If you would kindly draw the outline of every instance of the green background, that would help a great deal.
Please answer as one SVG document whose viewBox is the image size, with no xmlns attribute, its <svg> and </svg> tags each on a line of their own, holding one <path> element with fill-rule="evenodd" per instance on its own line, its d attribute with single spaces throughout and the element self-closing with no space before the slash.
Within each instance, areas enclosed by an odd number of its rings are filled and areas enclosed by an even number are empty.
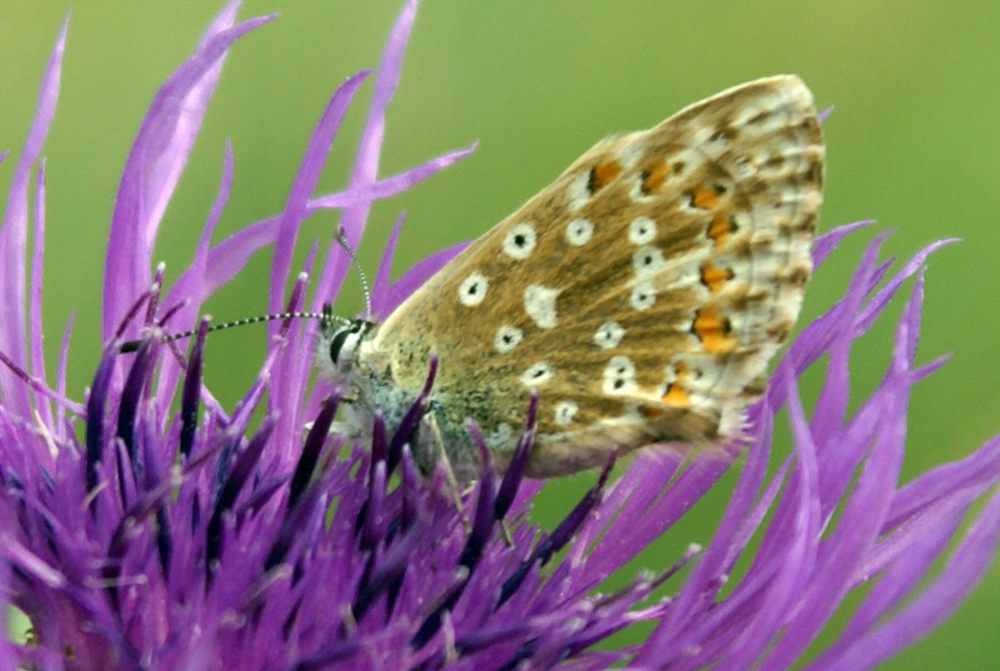
<svg viewBox="0 0 1000 671">
<path fill-rule="evenodd" d="M 956 235 L 965 241 L 935 254 L 930 263 L 920 359 L 953 352 L 952 362 L 914 391 L 904 478 L 971 451 L 1000 427 L 994 391 L 998 366 L 998 178 L 1000 90 L 1000 2 L 833 2 L 484 2 L 429 0 L 420 8 L 397 94 L 389 112 L 382 174 L 390 174 L 477 138 L 481 144 L 473 156 L 403 195 L 375 207 L 360 258 L 372 270 L 392 221 L 401 208 L 408 212 L 396 269 L 401 269 L 443 245 L 476 236 L 498 221 L 604 134 L 650 126 L 689 102 L 748 79 L 787 71 L 803 75 L 822 107 L 837 107 L 824 128 L 829 153 L 822 229 L 864 218 L 878 218 L 877 230 L 896 229 L 885 250 L 905 257 L 933 239 Z M 50 368 L 67 314 L 79 311 L 71 348 L 70 395 L 81 398 L 99 352 L 98 317 L 104 242 L 117 180 L 142 115 L 158 85 L 186 55 L 218 7 L 213 3 L 60 1 L 4 0 L 0 13 L 0 146 L 19 151 L 31 117 L 42 68 L 65 11 L 72 9 L 61 99 L 44 155 L 48 157 L 45 319 Z M 164 221 L 157 251 L 172 278 L 187 261 L 216 188 L 225 138 L 234 142 L 236 178 L 216 238 L 280 209 L 309 132 L 331 90 L 350 73 L 375 64 L 400 2 L 287 2 L 254 0 L 241 11 L 241 18 L 278 9 L 279 19 L 241 39 L 231 53 L 186 173 Z M 1000 570 L 996 567 L 949 623 L 884 666 L 891 669 L 992 668 L 1000 651 Z M 230 404 L 256 371 L 264 346 L 264 331 L 248 328 L 213 338 L 207 373 L 218 397 Z M 689 541 L 707 541 L 734 479 L 728 478 L 664 539 L 629 567 L 664 568 Z M 264 251 L 208 307 L 219 320 L 264 310 L 269 253 Z M 814 316 L 839 295 L 869 233 L 850 238 L 815 278 L 807 295 L 806 316 Z M 858 395 L 872 388 L 883 372 L 898 301 L 855 350 L 852 382 Z M 369 82 L 344 126 L 320 190 L 331 191 L 343 185 L 371 86 Z M 553 482 L 540 499 L 554 511 L 543 523 L 551 524 L 594 478 L 589 474 Z M 301 240 L 328 240 L 334 216 L 329 213 L 310 221 Z M 359 305 L 353 286 L 339 304 L 345 314 Z M 13 166 L 10 157 L 0 170 L 4 191 Z"/>
</svg>

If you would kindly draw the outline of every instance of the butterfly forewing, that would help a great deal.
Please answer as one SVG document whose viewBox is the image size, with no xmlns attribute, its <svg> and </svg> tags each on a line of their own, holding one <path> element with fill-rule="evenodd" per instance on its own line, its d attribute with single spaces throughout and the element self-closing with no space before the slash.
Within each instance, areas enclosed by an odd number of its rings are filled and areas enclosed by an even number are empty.
<svg viewBox="0 0 1000 671">
<path fill-rule="evenodd" d="M 780 76 L 746 83 L 691 106 L 649 130 L 605 140 L 587 152 L 549 186 L 456 257 L 387 319 L 378 331 L 367 357 L 368 374 L 391 379 L 390 385 L 415 392 L 424 382 L 429 354 L 436 352 L 441 360 L 434 393 L 437 426 L 453 461 L 475 459 L 463 424 L 468 416 L 480 423 L 501 463 L 513 444 L 531 389 L 539 390 L 537 438 L 528 469 L 533 475 L 557 475 L 602 463 L 610 452 L 665 441 L 711 441 L 738 436 L 744 407 L 761 393 L 766 363 L 794 325 L 811 268 L 810 248 L 821 197 L 823 146 L 811 94 L 796 76 Z"/>
</svg>

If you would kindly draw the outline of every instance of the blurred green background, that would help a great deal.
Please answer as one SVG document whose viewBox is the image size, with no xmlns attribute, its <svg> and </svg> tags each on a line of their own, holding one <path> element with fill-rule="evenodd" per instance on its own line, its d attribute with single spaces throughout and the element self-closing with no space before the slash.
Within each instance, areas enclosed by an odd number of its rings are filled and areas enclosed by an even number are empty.
<svg viewBox="0 0 1000 671">
<path fill-rule="evenodd" d="M 398 271 L 445 244 L 479 235 L 555 176 L 580 153 L 606 134 L 648 127 L 688 103 L 744 80 L 781 72 L 802 74 L 822 107 L 836 106 L 825 126 L 828 162 L 822 229 L 864 218 L 879 219 L 875 230 L 896 229 L 884 250 L 905 257 L 933 239 L 957 235 L 965 240 L 931 258 L 920 356 L 923 361 L 953 351 L 953 361 L 914 391 L 904 478 L 967 453 L 1000 428 L 996 401 L 1000 219 L 998 112 L 1000 108 L 1000 2 L 847 1 L 837 3 L 743 2 L 481 2 L 429 0 L 420 8 L 398 93 L 389 112 L 382 174 L 390 174 L 477 138 L 481 145 L 471 158 L 375 209 L 359 257 L 373 269 L 393 219 L 402 208 L 408 212 L 397 260 Z M 80 399 L 99 353 L 98 317 L 104 243 L 117 180 L 141 117 L 159 84 L 186 55 L 218 7 L 213 3 L 4 0 L 0 15 L 0 147 L 19 151 L 33 111 L 40 74 L 64 13 L 72 10 L 60 103 L 44 154 L 48 159 L 45 321 L 50 367 L 68 313 L 78 311 L 71 349 L 70 393 Z M 225 137 L 234 143 L 235 175 L 232 194 L 215 239 L 280 209 L 308 134 L 332 89 L 348 74 L 375 63 L 401 1 L 247 1 L 241 18 L 278 9 L 281 17 L 239 41 L 230 56 L 194 152 L 161 228 L 158 253 L 173 278 L 188 259 L 217 186 Z M 996 566 L 952 620 L 884 666 L 888 669 L 994 668 L 1000 651 L 1000 568 Z M 264 349 L 264 331 L 249 328 L 213 337 L 206 368 L 217 396 L 230 404 L 253 376 Z M 707 541 L 734 479 L 730 477 L 651 550 L 629 567 L 664 568 L 691 541 Z M 265 309 L 269 254 L 265 250 L 208 307 L 219 320 L 254 314 Z M 815 277 L 806 300 L 806 317 L 814 316 L 839 295 L 869 233 L 851 237 Z M 883 372 L 899 300 L 855 350 L 852 382 L 858 395 L 872 388 Z M 371 86 L 368 82 L 340 134 L 320 191 L 334 191 L 344 182 Z M 593 473 L 552 482 L 542 496 L 555 512 L 537 518 L 549 524 L 593 481 Z M 311 219 L 299 241 L 329 240 L 333 214 Z M 356 311 L 359 300 L 351 279 L 339 305 L 343 313 Z M 6 189 L 13 166 L 10 157 L 0 169 L 0 186 Z"/>
</svg>

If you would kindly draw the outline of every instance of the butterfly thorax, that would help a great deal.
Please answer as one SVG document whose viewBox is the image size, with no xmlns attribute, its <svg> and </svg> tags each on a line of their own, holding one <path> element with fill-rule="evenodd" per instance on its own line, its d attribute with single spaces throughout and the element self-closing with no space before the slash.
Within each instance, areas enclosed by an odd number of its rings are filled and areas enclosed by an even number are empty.
<svg viewBox="0 0 1000 671">
<path fill-rule="evenodd" d="M 376 414 L 380 414 L 391 432 L 398 426 L 419 396 L 426 382 L 433 353 L 426 339 L 412 336 L 403 340 L 379 337 L 386 333 L 385 327 L 358 320 L 321 339 L 321 356 L 332 369 L 330 376 L 338 382 L 343 399 L 347 423 L 360 435 L 370 431 Z M 496 426 L 500 417 L 494 410 L 496 389 L 491 391 L 488 384 L 479 389 L 458 388 L 450 382 L 452 370 L 446 359 L 438 364 L 439 376 L 428 397 L 423 416 L 409 444 L 418 467 L 425 473 L 429 473 L 441 455 L 446 455 L 456 476 L 463 481 L 473 480 L 480 471 L 478 451 L 468 430 L 468 420 L 473 419 L 487 426 Z M 517 434 L 511 429 L 490 432 L 486 438 L 487 447 L 503 467 L 516 444 Z"/>
</svg>

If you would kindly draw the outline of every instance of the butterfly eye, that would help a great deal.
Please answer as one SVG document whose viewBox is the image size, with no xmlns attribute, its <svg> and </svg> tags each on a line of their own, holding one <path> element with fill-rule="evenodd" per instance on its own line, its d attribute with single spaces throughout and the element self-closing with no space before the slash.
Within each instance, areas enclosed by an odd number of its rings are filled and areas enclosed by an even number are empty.
<svg viewBox="0 0 1000 671">
<path fill-rule="evenodd" d="M 343 351 L 348 356 L 353 356 L 362 337 L 367 329 L 368 322 L 360 320 L 355 320 L 351 324 L 336 331 L 330 339 L 329 350 L 330 361 L 337 364 Z"/>
<path fill-rule="evenodd" d="M 337 363 L 339 355 L 345 341 L 350 335 L 350 331 L 347 327 L 338 331 L 333 337 L 330 342 L 329 349 L 329 355 L 332 362 Z"/>
</svg>

